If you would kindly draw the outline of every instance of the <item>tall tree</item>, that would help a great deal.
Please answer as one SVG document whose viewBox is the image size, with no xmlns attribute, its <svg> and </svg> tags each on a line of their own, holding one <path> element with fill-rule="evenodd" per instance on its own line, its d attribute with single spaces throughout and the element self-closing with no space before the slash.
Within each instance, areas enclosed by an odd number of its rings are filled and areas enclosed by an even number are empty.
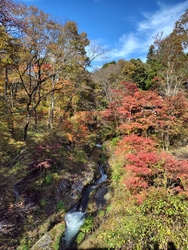
<svg viewBox="0 0 188 250">
<path fill-rule="evenodd" d="M 56 23 L 51 20 L 48 15 L 34 7 L 28 7 L 24 6 L 21 13 L 26 23 L 26 28 L 25 33 L 21 41 L 22 45 L 22 50 L 20 54 L 19 67 L 16 68 L 16 72 L 19 78 L 20 85 L 19 94 L 17 97 L 18 101 L 21 97 L 23 103 L 25 103 L 26 107 L 26 121 L 24 129 L 24 141 L 27 137 L 28 127 L 30 123 L 32 115 L 35 119 L 35 126 L 37 126 L 37 108 L 43 99 L 53 91 L 56 89 L 48 88 L 48 80 L 55 76 L 52 67 L 49 63 L 51 45 L 54 41 L 56 28 Z M 61 88 L 59 86 L 56 90 Z"/>
<path fill-rule="evenodd" d="M 25 23 L 16 12 L 19 9 L 21 9 L 21 5 L 19 5 L 10 0 L 1 0 L 0 3 L 0 68 L 2 73 L 1 76 L 1 85 L 3 89 L 4 106 L 6 110 L 4 114 L 7 118 L 7 124 L 11 132 L 13 132 L 13 114 L 12 116 L 13 101 L 15 93 L 15 84 L 11 81 L 9 76 L 13 69 L 17 67 L 18 63 L 20 47 L 20 42 L 19 38 L 23 31 L 25 27 Z"/>
<path fill-rule="evenodd" d="M 174 32 L 179 38 L 181 42 L 184 49 L 186 49 L 188 46 L 188 8 L 185 12 L 175 24 Z"/>
<path fill-rule="evenodd" d="M 85 74 L 85 69 L 88 64 L 88 58 L 86 54 L 85 47 L 90 43 L 85 32 L 79 34 L 76 23 L 70 21 L 64 24 L 65 25 L 53 21 L 48 15 L 32 6 L 28 7 L 22 4 L 22 8 L 18 9 L 18 13 L 25 21 L 25 28 L 23 36 L 20 39 L 20 43 L 19 62 L 14 69 L 19 85 L 16 98 L 17 104 L 25 105 L 26 115 L 24 130 L 24 139 L 26 141 L 29 124 L 34 117 L 34 126 L 37 127 L 38 115 L 37 111 L 40 104 L 48 99 L 49 106 L 48 127 L 52 126 L 54 118 L 55 97 L 54 93 L 61 90 L 66 95 L 63 113 L 66 113 L 69 108 L 73 103 L 74 95 L 80 94 L 83 92 L 85 79 L 89 78 Z M 66 80 L 71 84 L 63 86 L 66 81 Z M 69 86 L 70 90 L 67 90 L 67 86 Z"/>
<path fill-rule="evenodd" d="M 163 96 L 175 96 L 181 89 L 183 83 L 187 77 L 187 70 L 186 70 L 188 63 L 188 58 L 184 51 L 180 37 L 174 31 L 167 37 L 163 39 L 163 34 L 158 34 L 155 39 L 154 46 L 150 47 L 150 50 L 148 54 L 148 59 L 147 63 L 152 66 L 151 76 L 155 75 L 152 80 L 155 85 Z"/>
<path fill-rule="evenodd" d="M 61 26 L 59 35 L 57 41 L 55 45 L 55 50 L 53 54 L 57 60 L 55 60 L 56 67 L 58 67 L 58 74 L 60 79 L 67 79 L 70 83 L 70 92 L 65 87 L 64 92 L 64 96 L 66 96 L 66 100 L 62 107 L 63 112 L 61 113 L 60 122 L 61 123 L 68 112 L 73 113 L 80 110 L 85 109 L 85 105 L 89 100 L 83 92 L 89 92 L 91 98 L 91 88 L 90 84 L 89 75 L 86 69 L 90 62 L 90 60 L 87 55 L 86 51 L 86 47 L 89 45 L 89 41 L 85 32 L 79 33 L 78 28 L 75 22 L 70 21 L 65 23 L 65 25 Z"/>
</svg>

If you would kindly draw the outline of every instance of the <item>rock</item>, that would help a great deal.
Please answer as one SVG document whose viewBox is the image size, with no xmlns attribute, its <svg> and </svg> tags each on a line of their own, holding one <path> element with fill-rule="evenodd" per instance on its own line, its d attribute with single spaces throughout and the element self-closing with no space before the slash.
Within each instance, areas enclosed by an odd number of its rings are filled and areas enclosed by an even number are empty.
<svg viewBox="0 0 188 250">
<path fill-rule="evenodd" d="M 92 151 L 90 155 L 90 160 L 96 163 L 98 163 L 100 161 L 101 155 L 101 148 L 99 147 L 95 147 Z"/>
<path fill-rule="evenodd" d="M 48 250 L 53 249 L 51 246 L 53 242 L 53 240 L 50 234 L 47 234 L 43 235 L 40 239 L 31 249 L 33 250 L 37 250 L 42 249 L 40 250 L 44 249 L 42 250 Z"/>
<path fill-rule="evenodd" d="M 107 192 L 107 188 L 103 186 L 102 186 L 100 187 L 99 187 L 94 197 L 94 200 L 96 204 L 97 209 L 99 210 L 103 208 L 106 202 L 105 195 Z"/>
<path fill-rule="evenodd" d="M 83 181 L 80 179 L 78 179 L 72 186 L 71 188 L 74 190 L 75 190 L 81 193 L 81 192 L 83 188 Z"/>
<path fill-rule="evenodd" d="M 107 192 L 104 196 L 105 200 L 111 200 L 112 197 L 111 196 L 110 192 Z"/>
<path fill-rule="evenodd" d="M 34 245 L 31 249 L 32 250 L 50 250 L 59 249 L 60 240 L 65 230 L 65 222 L 61 222 L 57 224 L 52 228 L 52 229 L 41 237 Z"/>
<path fill-rule="evenodd" d="M 86 173 L 85 175 L 84 186 L 92 183 L 94 179 L 94 175 L 95 175 L 93 170 L 91 170 L 91 171 Z"/>
</svg>

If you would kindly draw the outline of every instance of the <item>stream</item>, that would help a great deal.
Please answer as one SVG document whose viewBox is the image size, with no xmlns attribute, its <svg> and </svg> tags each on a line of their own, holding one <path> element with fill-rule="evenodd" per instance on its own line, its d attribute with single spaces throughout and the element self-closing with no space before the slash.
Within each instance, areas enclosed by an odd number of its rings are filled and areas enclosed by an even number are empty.
<svg viewBox="0 0 188 250">
<path fill-rule="evenodd" d="M 86 186 L 82 193 L 80 200 L 66 213 L 65 217 L 66 225 L 66 229 L 62 237 L 60 246 L 60 250 L 72 249 L 70 245 L 79 231 L 79 229 L 84 223 L 88 203 L 89 199 L 90 192 L 93 190 L 100 184 L 107 180 L 107 176 L 104 171 L 103 167 L 101 163 L 99 163 L 100 178 L 95 181 L 94 184 L 89 184 L 91 185 Z M 101 147 L 102 146 L 97 144 L 96 147 Z"/>
</svg>

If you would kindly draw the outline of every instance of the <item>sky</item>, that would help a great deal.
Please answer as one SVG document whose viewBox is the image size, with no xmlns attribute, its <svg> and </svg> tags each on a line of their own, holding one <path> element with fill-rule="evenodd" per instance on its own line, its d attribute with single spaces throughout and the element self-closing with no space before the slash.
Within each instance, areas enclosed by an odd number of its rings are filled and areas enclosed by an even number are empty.
<svg viewBox="0 0 188 250">
<path fill-rule="evenodd" d="M 99 67 L 107 62 L 113 61 L 117 61 L 120 59 L 129 60 L 132 58 L 139 58 L 143 61 L 145 61 L 150 45 L 153 44 L 154 38 L 157 34 L 163 32 L 164 37 L 168 35 L 172 32 L 175 22 L 179 20 L 180 16 L 184 14 L 186 9 L 188 9 L 188 0 L 22 0 L 25 4 L 37 6 L 39 8 L 56 20 L 61 20 L 62 22 L 73 21 L 77 23 L 79 33 L 86 32 L 92 47 L 100 47 L 102 51 L 106 51 L 103 55 L 99 56 L 93 61 L 92 65 L 93 69 Z M 87 48 L 89 54 L 90 48 Z"/>
</svg>

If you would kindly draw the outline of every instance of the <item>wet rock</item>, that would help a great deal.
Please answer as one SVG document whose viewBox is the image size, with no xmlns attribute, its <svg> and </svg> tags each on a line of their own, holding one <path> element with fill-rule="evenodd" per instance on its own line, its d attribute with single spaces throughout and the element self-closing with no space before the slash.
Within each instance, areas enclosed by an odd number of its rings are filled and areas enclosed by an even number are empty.
<svg viewBox="0 0 188 250">
<path fill-rule="evenodd" d="M 103 208 L 106 203 L 105 195 L 107 192 L 108 191 L 106 187 L 102 186 L 98 188 L 96 193 L 94 197 L 94 199 L 96 206 L 97 210 L 99 210 Z"/>
<path fill-rule="evenodd" d="M 101 148 L 97 147 L 95 147 L 92 151 L 90 155 L 90 160 L 96 163 L 98 163 L 100 161 L 101 155 Z"/>
</svg>

